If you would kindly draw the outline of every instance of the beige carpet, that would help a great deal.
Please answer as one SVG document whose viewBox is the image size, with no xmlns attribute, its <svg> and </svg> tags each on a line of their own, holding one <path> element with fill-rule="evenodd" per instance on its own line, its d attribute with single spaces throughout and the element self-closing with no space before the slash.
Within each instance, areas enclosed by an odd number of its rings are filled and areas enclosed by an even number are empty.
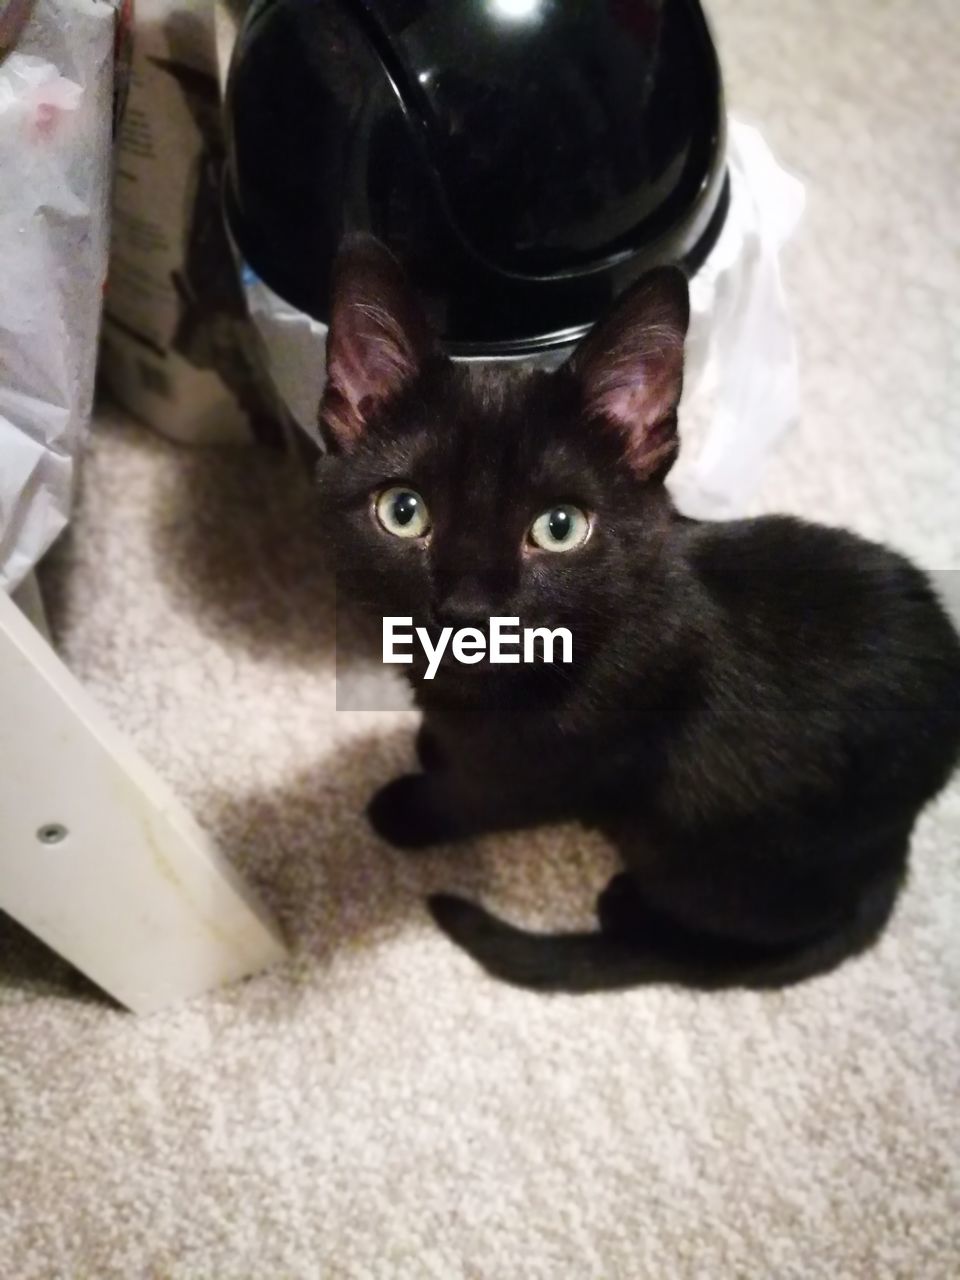
<svg viewBox="0 0 960 1280">
<path fill-rule="evenodd" d="M 840 972 L 784 994 L 693 995 L 659 988 L 597 998 L 540 998 L 493 984 L 434 932 L 421 905 L 428 887 L 464 887 L 527 922 L 583 922 L 611 861 L 598 840 L 571 828 L 496 840 L 410 862 L 374 841 L 360 814 L 369 793 L 411 761 L 411 724 L 405 716 L 334 711 L 332 592 L 303 491 L 289 471 L 254 453 L 188 453 L 105 416 L 88 459 L 76 527 L 45 574 L 66 658 L 275 906 L 294 950 L 286 967 L 175 1011 L 140 1022 L 109 1005 L 10 922 L 0 922 L 0 1274 L 13 1280 L 53 1277 L 280 1279 L 287 1277 L 668 1280 L 703 1277 L 947 1280 L 960 1274 L 960 792 L 956 785 L 919 827 L 912 884 L 881 947 Z M 954 0 L 715 0 L 732 104 L 761 123 L 781 157 L 809 181 L 810 207 L 788 268 L 803 352 L 805 419 L 772 466 L 759 502 L 882 534 L 933 569 L 960 569 L 960 234 L 960 12 Z"/>
</svg>

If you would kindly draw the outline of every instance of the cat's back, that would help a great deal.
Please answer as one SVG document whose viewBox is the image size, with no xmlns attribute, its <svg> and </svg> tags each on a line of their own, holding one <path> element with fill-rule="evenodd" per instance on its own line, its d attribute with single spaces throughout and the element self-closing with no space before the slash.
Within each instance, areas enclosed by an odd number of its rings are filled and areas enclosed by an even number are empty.
<svg viewBox="0 0 960 1280">
<path fill-rule="evenodd" d="M 707 597 L 720 611 L 728 628 L 749 648 L 813 658 L 820 652 L 871 661 L 890 649 L 889 657 L 939 653 L 947 664 L 960 664 L 960 641 L 927 576 L 900 553 L 847 531 L 781 515 L 690 527 L 686 535 L 686 560 Z"/>
<path fill-rule="evenodd" d="M 960 639 L 926 575 L 901 554 L 844 530 L 807 523 L 787 516 L 691 527 L 687 535 L 687 558 L 713 621 L 709 660 L 718 690 L 726 690 L 739 704 L 752 697 L 765 698 L 791 721 L 793 712 L 826 724 L 865 722 L 893 725 L 900 717 L 938 723 L 960 742 Z"/>
<path fill-rule="evenodd" d="M 960 755 L 960 639 L 925 575 L 900 554 L 847 532 L 783 516 L 718 524 L 689 523 L 679 534 L 691 579 L 692 615 L 701 618 L 701 711 L 689 740 L 695 747 L 679 772 L 687 784 L 692 770 L 702 791 L 715 784 L 734 800 L 800 786 L 822 791 L 841 785 L 862 790 L 876 801 L 922 803 L 942 786 Z"/>
</svg>

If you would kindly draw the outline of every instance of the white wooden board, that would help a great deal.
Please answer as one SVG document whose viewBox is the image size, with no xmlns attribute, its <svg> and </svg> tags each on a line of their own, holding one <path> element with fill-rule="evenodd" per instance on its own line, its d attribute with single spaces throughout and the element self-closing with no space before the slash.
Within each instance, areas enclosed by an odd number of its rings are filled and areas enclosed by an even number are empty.
<svg viewBox="0 0 960 1280">
<path fill-rule="evenodd" d="M 0 591 L 0 907 L 129 1008 L 141 1013 L 154 1010 L 255 972 L 284 956 L 283 944 L 266 911 L 165 784 L 113 726 L 49 646 L 7 596 Z"/>
</svg>

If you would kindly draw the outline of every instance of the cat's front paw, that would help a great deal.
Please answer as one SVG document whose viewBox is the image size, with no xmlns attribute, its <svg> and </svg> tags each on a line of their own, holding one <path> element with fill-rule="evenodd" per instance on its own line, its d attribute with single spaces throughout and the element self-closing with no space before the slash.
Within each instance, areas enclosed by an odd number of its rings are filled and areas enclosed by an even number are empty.
<svg viewBox="0 0 960 1280">
<path fill-rule="evenodd" d="M 443 752 L 434 734 L 425 724 L 421 724 L 416 736 L 415 745 L 416 754 L 422 769 L 427 772 L 438 771 L 444 767 L 445 759 Z"/>
<path fill-rule="evenodd" d="M 374 795 L 367 808 L 368 818 L 376 833 L 395 846 L 405 849 L 418 849 L 455 838 L 456 830 L 446 811 L 441 794 L 434 780 L 423 774 L 409 774 L 401 777 L 386 785 Z"/>
</svg>

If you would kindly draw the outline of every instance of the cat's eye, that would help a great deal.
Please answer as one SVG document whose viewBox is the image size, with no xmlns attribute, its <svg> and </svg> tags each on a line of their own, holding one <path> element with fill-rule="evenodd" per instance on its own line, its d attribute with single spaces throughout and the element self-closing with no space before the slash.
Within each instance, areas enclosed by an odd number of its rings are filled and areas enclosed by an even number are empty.
<svg viewBox="0 0 960 1280">
<path fill-rule="evenodd" d="M 375 509 L 378 521 L 386 531 L 397 537 L 408 539 L 422 538 L 430 531 L 430 518 L 428 509 L 421 495 L 408 486 L 393 486 L 381 492 L 376 501 Z"/>
<path fill-rule="evenodd" d="M 584 544 L 590 532 L 590 521 L 586 514 L 577 506 L 570 504 L 559 504 L 543 512 L 532 524 L 529 535 L 531 542 L 536 546 L 544 550 L 554 552 L 565 552 L 574 550 Z"/>
</svg>

